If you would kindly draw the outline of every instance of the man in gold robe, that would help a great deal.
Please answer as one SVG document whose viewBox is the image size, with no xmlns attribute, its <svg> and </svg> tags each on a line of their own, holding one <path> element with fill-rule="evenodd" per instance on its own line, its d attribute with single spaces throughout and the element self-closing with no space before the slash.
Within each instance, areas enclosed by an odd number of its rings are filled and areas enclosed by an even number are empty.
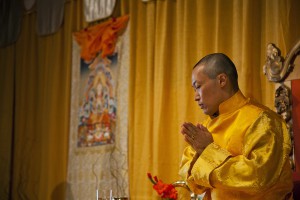
<svg viewBox="0 0 300 200">
<path fill-rule="evenodd" d="M 185 140 L 189 144 L 185 149 L 183 155 L 179 173 L 186 181 L 191 190 L 197 194 L 205 193 L 204 200 L 278 200 L 293 199 L 292 194 L 293 183 L 292 180 L 292 172 L 289 160 L 289 155 L 291 148 L 291 144 L 289 134 L 284 120 L 277 114 L 266 107 L 246 98 L 239 89 L 237 72 L 234 63 L 225 55 L 221 53 L 216 53 L 205 56 L 195 66 L 192 73 L 192 85 L 195 91 L 195 100 L 203 111 L 209 117 L 201 124 L 194 124 L 187 122 L 182 124 L 181 132 Z"/>
</svg>

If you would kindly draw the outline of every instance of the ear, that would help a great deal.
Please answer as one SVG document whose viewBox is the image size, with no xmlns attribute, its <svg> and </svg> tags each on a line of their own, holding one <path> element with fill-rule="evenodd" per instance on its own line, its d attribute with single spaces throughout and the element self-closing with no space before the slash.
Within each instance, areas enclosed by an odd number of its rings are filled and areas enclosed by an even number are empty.
<svg viewBox="0 0 300 200">
<path fill-rule="evenodd" d="M 224 73 L 222 73 L 218 75 L 218 82 L 220 86 L 220 87 L 224 87 L 227 83 L 228 79 L 228 76 Z"/>
</svg>

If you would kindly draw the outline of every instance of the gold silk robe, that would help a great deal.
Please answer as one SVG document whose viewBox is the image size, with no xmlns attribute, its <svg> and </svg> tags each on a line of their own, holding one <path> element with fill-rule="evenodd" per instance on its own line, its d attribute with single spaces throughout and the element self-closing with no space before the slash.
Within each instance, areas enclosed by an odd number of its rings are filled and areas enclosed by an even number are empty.
<svg viewBox="0 0 300 200">
<path fill-rule="evenodd" d="M 184 151 L 179 172 L 182 178 L 186 180 L 191 190 L 197 194 L 205 193 L 204 200 L 276 200 L 293 199 L 291 193 L 293 187 L 291 167 L 289 161 L 289 155 L 291 147 L 289 134 L 285 123 L 278 114 L 263 106 L 247 100 L 239 90 L 236 94 L 219 106 L 219 116 L 212 119 L 210 117 L 203 123 L 213 135 L 214 142 L 206 147 L 192 167 L 190 176 L 188 172 L 195 153 L 191 146 L 187 146 Z"/>
</svg>

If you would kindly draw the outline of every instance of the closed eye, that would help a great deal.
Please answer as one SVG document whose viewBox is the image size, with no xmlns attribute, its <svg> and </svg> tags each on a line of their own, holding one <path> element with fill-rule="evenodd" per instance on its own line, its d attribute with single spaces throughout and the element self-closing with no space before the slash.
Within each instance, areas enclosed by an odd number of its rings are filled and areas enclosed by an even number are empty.
<svg viewBox="0 0 300 200">
<path fill-rule="evenodd" d="M 195 85 L 193 86 L 194 90 L 195 91 L 201 88 L 201 85 Z"/>
<path fill-rule="evenodd" d="M 200 84 L 195 81 L 192 83 L 192 86 L 194 89 L 195 90 L 199 89 L 201 86 Z"/>
</svg>

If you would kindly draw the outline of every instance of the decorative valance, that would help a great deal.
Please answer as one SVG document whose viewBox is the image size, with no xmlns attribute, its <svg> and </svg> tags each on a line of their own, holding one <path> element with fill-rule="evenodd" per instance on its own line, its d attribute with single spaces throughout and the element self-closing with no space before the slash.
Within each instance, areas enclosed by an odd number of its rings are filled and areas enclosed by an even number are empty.
<svg viewBox="0 0 300 200">
<path fill-rule="evenodd" d="M 20 1 L 16 0 L 4 0 L 0 2 L 0 25 L 1 29 L 0 36 L 0 47 L 3 47 L 12 44 L 17 41 L 19 35 L 21 30 L 21 25 L 24 14 L 27 14 L 35 12 L 37 13 L 36 31 L 39 36 L 44 36 L 56 33 L 60 28 L 63 22 L 65 3 L 69 3 L 75 0 L 68 1 L 54 0 L 24 0 Z M 87 22 L 103 19 L 109 17 L 112 13 L 114 9 L 116 4 L 116 0 L 84 0 L 84 15 Z M 119 24 L 119 23 L 123 18 L 116 21 L 113 19 L 106 23 L 114 28 L 108 31 L 106 28 L 104 28 L 107 33 L 103 34 L 109 38 L 103 38 L 109 41 L 113 41 L 110 39 L 116 37 L 109 35 L 114 35 L 116 31 L 119 31 L 118 27 L 122 29 L 125 27 L 123 23 Z M 117 27 L 118 30 L 115 30 L 114 27 Z M 110 47 L 106 45 L 105 48 Z M 126 20 L 127 22 L 128 15 Z"/>
</svg>

